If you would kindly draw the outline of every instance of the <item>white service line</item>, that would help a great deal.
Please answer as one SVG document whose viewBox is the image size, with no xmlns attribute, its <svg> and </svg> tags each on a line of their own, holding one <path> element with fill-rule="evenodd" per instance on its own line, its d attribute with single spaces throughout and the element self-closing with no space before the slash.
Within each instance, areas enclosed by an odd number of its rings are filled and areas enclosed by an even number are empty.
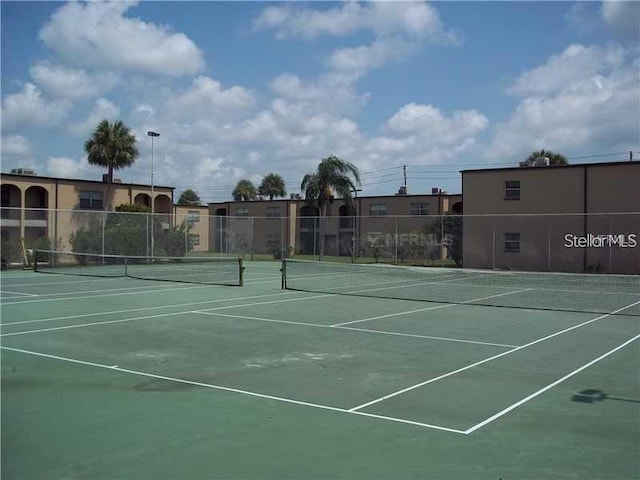
<svg viewBox="0 0 640 480">
<path fill-rule="evenodd" d="M 386 335 L 395 336 L 416 338 L 429 339 L 443 341 L 484 345 L 489 346 L 495 346 L 509 348 L 513 348 L 517 346 L 462 339 L 447 337 L 421 335 L 398 332 L 392 332 L 380 330 L 366 329 L 336 326 L 292 321 L 249 316 L 236 315 L 232 314 L 226 314 L 204 311 L 194 311 L 193 313 L 215 316 L 244 319 L 266 322 L 279 323 L 329 329 L 345 330 Z"/>
<path fill-rule="evenodd" d="M 519 290 L 483 297 L 474 299 L 458 303 L 451 303 L 407 311 L 376 316 L 352 321 L 333 324 L 332 326 L 336 327 L 348 325 L 357 323 L 398 316 L 425 311 L 447 308 L 461 305 L 470 304 L 474 302 L 513 294 L 520 293 L 531 290 L 532 289 L 523 289 Z"/>
<path fill-rule="evenodd" d="M 35 297 L 40 295 L 37 294 L 28 293 L 20 292 L 16 292 L 4 290 L 2 290 L 1 289 L 0 294 L 8 294 L 22 296 Z"/>
<path fill-rule="evenodd" d="M 240 297 L 236 297 L 221 299 L 182 303 L 178 304 L 172 304 L 148 307 L 141 307 L 137 308 L 111 311 L 95 312 L 90 313 L 64 316 L 52 317 L 41 319 L 26 320 L 14 322 L 3 323 L 0 325 L 4 326 L 45 322 L 59 320 L 63 320 L 115 314 L 124 313 L 129 313 L 142 311 L 162 309 L 182 307 L 190 307 L 198 305 L 220 303 L 241 300 L 279 296 L 295 294 L 299 294 L 302 292 L 294 292 L 288 291 L 283 293 L 259 295 Z"/>
<path fill-rule="evenodd" d="M 145 319 L 187 314 L 192 313 L 196 313 L 192 310 L 176 312 L 161 314 L 144 316 L 106 321 L 81 324 L 77 324 L 64 326 L 33 330 L 0 334 L 0 337 L 4 337 L 62 330 L 117 323 L 122 323 Z M 258 302 L 246 304 L 225 306 L 212 308 L 206 310 L 220 310 L 243 307 L 270 304 L 281 303 L 333 296 L 325 294 L 317 296 L 296 298 L 294 299 L 276 300 L 264 302 Z"/>
<path fill-rule="evenodd" d="M 115 288 L 109 289 L 92 290 L 73 292 L 44 293 L 42 294 L 30 294 L 31 296 L 46 297 L 59 297 L 65 294 L 65 298 L 70 299 L 78 295 L 94 293 L 117 292 L 121 292 L 125 293 L 129 291 L 153 288 L 157 288 L 149 285 L 144 286 Z M 164 290 L 173 291 L 177 289 L 169 287 L 165 282 L 164 284 L 158 286 L 157 290 L 153 291 L 166 291 Z M 48 300 L 51 298 L 47 298 L 44 300 Z M 144 292 L 136 292 L 139 293 L 146 293 Z M 166 288 L 159 288 L 164 287 Z"/>
<path fill-rule="evenodd" d="M 34 287 L 54 285 L 63 285 L 80 283 L 103 282 L 108 281 L 112 281 L 115 279 L 112 277 L 102 277 L 98 278 L 90 277 L 86 277 L 86 279 L 80 280 L 67 280 L 55 282 L 34 282 L 19 284 L 14 284 L 10 287 Z M 25 278 L 33 278 L 34 272 L 28 276 L 25 276 Z M 67 275 L 67 278 L 76 278 L 79 276 L 73 276 Z"/>
<path fill-rule="evenodd" d="M 79 328 L 98 325 L 102 325 L 128 322 L 146 319 L 181 315 L 191 313 L 190 311 L 184 311 L 182 312 L 177 312 L 160 314 L 113 320 L 108 320 L 108 321 L 69 325 L 64 326 L 47 328 L 0 334 L 0 337 L 6 337 L 31 334 Z"/>
<path fill-rule="evenodd" d="M 352 411 L 356 411 L 381 402 L 394 397 L 448 377 L 510 354 L 554 337 L 565 333 L 610 316 L 632 307 L 640 303 L 639 301 L 609 313 L 581 323 L 554 333 L 502 353 L 489 357 L 485 359 L 441 375 L 397 391 L 363 404 L 357 406 L 350 409 Z"/>
<path fill-rule="evenodd" d="M 536 397 L 552 388 L 577 374 L 612 354 L 625 347 L 634 341 L 640 338 L 640 334 L 639 334 L 597 358 L 585 364 L 559 379 L 551 383 L 499 412 L 494 415 L 464 431 L 465 434 L 469 434 L 483 427 Z"/>
<path fill-rule="evenodd" d="M 354 414 L 366 417 L 379 419 L 449 432 L 460 434 L 466 434 L 463 431 L 446 427 L 379 415 L 362 412 L 353 412 L 343 408 L 335 407 L 276 396 L 219 385 L 193 381 L 179 378 L 166 376 L 122 368 L 116 365 L 107 365 L 37 352 L 4 346 L 0 346 L 0 349 L 78 364 L 115 371 L 123 373 L 196 386 L 246 395 L 281 402 L 349 414 Z"/>
<path fill-rule="evenodd" d="M 175 291 L 199 289 L 213 287 L 210 285 L 195 285 L 186 287 L 178 288 L 155 289 L 144 291 L 109 293 L 98 295 L 75 296 L 69 296 L 57 298 L 52 298 L 33 300 L 18 301 L 5 303 L 4 306 L 13 305 L 17 305 L 33 303 L 50 302 L 64 301 L 80 299 L 97 298 L 120 296 L 137 295 L 149 293 L 161 293 Z M 115 291 L 113 289 L 102 290 L 102 291 L 109 292 Z M 152 287 L 146 286 L 142 288 L 154 288 Z M 78 292 L 78 295 L 80 295 L 84 292 Z"/>
</svg>

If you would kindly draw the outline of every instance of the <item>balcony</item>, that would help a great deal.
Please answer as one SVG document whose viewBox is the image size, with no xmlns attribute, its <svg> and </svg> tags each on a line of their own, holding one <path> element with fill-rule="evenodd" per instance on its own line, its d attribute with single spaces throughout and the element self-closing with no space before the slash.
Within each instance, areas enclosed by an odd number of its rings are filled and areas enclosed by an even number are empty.
<svg viewBox="0 0 640 480">
<path fill-rule="evenodd" d="M 21 210 L 18 208 L 2 208 L 0 216 L 0 226 L 5 227 L 20 227 Z"/>
<path fill-rule="evenodd" d="M 25 227 L 34 227 L 45 228 L 48 223 L 48 211 L 45 209 L 36 209 L 32 210 L 25 210 Z"/>
</svg>

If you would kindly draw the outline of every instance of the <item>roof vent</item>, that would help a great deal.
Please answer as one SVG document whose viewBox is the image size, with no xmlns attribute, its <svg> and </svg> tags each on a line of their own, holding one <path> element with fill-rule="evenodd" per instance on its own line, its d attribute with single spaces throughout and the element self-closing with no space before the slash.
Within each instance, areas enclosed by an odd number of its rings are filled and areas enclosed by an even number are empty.
<svg viewBox="0 0 640 480">
<path fill-rule="evenodd" d="M 35 170 L 26 168 L 13 168 L 15 169 L 11 169 L 11 174 L 34 176 L 36 175 L 36 174 Z"/>
</svg>

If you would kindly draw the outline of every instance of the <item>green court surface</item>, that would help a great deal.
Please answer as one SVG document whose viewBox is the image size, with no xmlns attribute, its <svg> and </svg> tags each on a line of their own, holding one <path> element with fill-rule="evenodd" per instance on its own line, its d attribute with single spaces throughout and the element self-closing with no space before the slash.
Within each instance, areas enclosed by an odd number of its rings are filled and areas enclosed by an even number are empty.
<svg viewBox="0 0 640 480">
<path fill-rule="evenodd" d="M 636 315 L 574 312 L 475 305 L 472 298 L 456 304 L 281 290 L 279 262 L 247 262 L 243 287 L 202 285 L 121 278 L 99 278 L 17 271 L 3 272 L 1 279 L 2 479 L 82 478 L 225 479 L 640 479 L 640 318 Z M 640 292 L 627 291 L 616 310 L 640 301 Z"/>
</svg>

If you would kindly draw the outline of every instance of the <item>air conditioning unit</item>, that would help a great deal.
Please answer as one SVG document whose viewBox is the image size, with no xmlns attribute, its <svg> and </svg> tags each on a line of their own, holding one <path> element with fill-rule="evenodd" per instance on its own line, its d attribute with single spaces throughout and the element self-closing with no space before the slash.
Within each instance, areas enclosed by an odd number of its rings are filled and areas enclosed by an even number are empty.
<svg viewBox="0 0 640 480">
<path fill-rule="evenodd" d="M 549 166 L 550 164 L 550 159 L 547 157 L 538 157 L 536 158 L 535 159 L 535 166 Z"/>
<path fill-rule="evenodd" d="M 398 193 L 398 195 L 407 195 L 408 193 L 408 188 L 405 184 L 405 186 L 400 186 Z"/>
<path fill-rule="evenodd" d="M 11 169 L 10 173 L 13 174 L 35 176 L 36 174 L 35 170 L 31 169 L 23 168 L 13 168 L 15 169 Z"/>
<path fill-rule="evenodd" d="M 115 183 L 122 183 L 120 178 L 113 178 L 112 182 Z"/>
<path fill-rule="evenodd" d="M 290 194 L 290 199 L 293 200 L 299 200 L 301 199 L 301 195 L 299 194 L 294 193 Z"/>
<path fill-rule="evenodd" d="M 441 192 L 440 188 L 436 187 L 433 187 L 432 189 L 432 193 L 433 195 L 440 194 Z"/>
<path fill-rule="evenodd" d="M 531 161 L 526 160 L 526 161 L 519 162 L 519 166 L 522 167 L 529 167 L 533 166 L 533 162 Z"/>
</svg>

